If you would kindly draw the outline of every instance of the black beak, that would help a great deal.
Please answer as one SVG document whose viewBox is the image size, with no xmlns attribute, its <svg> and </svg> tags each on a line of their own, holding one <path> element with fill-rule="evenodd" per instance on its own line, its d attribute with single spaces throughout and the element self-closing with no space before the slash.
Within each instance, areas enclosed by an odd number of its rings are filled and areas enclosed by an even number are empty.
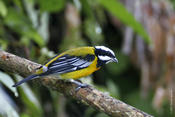
<svg viewBox="0 0 175 117">
<path fill-rule="evenodd" d="M 118 62 L 118 61 L 115 57 L 113 60 L 113 62 L 119 63 Z"/>
</svg>

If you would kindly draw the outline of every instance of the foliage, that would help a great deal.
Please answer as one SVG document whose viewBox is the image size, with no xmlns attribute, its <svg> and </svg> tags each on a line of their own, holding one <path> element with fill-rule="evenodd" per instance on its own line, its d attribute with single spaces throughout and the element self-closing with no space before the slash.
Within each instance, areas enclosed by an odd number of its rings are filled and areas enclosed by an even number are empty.
<svg viewBox="0 0 175 117">
<path fill-rule="evenodd" d="M 150 39 L 148 35 L 145 31 L 142 25 L 136 21 L 133 15 L 127 11 L 125 7 L 117 0 L 118 1 L 114 0 L 107 0 L 109 1 L 103 0 L 98 0 L 101 5 L 105 8 L 112 14 L 120 20 L 127 25 L 132 27 L 135 31 L 141 35 L 147 43 L 150 43 Z"/>
<path fill-rule="evenodd" d="M 165 74 L 171 62 L 164 62 L 164 56 L 167 55 L 165 47 L 165 37 L 174 31 L 170 31 L 166 35 L 164 31 L 160 31 L 163 26 L 169 22 L 173 23 L 174 19 L 170 19 L 158 24 L 159 20 L 154 18 L 154 17 L 162 19 L 169 18 L 168 15 L 161 17 L 166 12 L 161 13 L 166 7 L 167 3 L 157 14 L 151 6 L 153 2 L 148 5 L 142 1 L 132 0 L 129 4 L 130 8 L 134 3 L 134 9 L 139 6 L 144 9 L 139 11 L 146 16 L 147 20 L 137 21 L 136 14 L 138 10 L 133 11 L 129 9 L 127 5 L 130 0 L 127 0 L 123 3 L 118 0 L 43 0 L 0 0 L 0 49 L 2 49 L 15 54 L 19 56 L 27 58 L 42 64 L 52 57 L 56 54 L 68 49 L 80 46 L 84 46 L 105 45 L 114 50 L 119 61 L 118 64 L 111 63 L 105 66 L 84 81 L 90 83 L 100 90 L 106 92 L 112 96 L 132 105 L 148 113 L 162 117 L 169 114 L 169 110 L 165 109 L 169 102 L 168 98 L 161 98 L 158 106 L 153 104 L 158 88 L 153 86 L 163 87 L 164 91 L 165 90 L 164 86 L 168 86 L 163 78 L 170 74 Z M 35 117 L 50 116 L 54 117 L 58 116 L 83 117 L 107 117 L 104 113 L 99 112 L 93 108 L 82 105 L 74 100 L 65 97 L 42 86 L 34 85 L 37 83 L 27 83 L 18 88 L 12 88 L 11 86 L 21 78 L 21 76 L 5 72 L 0 68 L 0 95 L 0 107 L 6 104 L 6 107 L 0 109 L 0 116 L 17 117 Z M 165 2 L 156 1 L 157 6 L 161 6 Z M 124 52 L 125 48 L 129 48 L 128 53 Z M 157 75 L 151 73 L 157 70 Z M 175 24 L 170 24 L 165 27 L 172 26 Z M 146 79 L 151 79 L 150 81 L 144 82 Z M 151 69 L 149 75 L 147 74 L 150 68 Z M 128 26 L 130 31 L 128 34 Z M 91 83 L 90 79 L 95 83 Z M 161 112 L 156 110 L 164 110 Z M 153 45 L 150 45 L 151 41 Z M 157 69 L 155 70 L 155 65 Z"/>
</svg>

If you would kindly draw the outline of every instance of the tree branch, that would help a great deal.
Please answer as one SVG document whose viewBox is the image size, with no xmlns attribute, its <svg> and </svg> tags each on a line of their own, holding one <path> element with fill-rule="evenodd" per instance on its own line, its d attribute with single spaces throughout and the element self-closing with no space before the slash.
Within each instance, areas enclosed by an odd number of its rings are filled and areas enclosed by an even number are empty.
<svg viewBox="0 0 175 117">
<path fill-rule="evenodd" d="M 67 96 L 72 97 L 78 101 L 88 104 L 88 105 L 93 107 L 100 111 L 104 112 L 109 115 L 113 117 L 152 117 L 152 116 L 129 105 L 128 105 L 121 101 L 113 98 L 106 94 L 93 88 L 90 86 L 86 88 L 82 88 L 77 92 L 75 92 L 76 85 L 70 81 L 58 79 L 58 78 L 51 77 L 47 77 L 47 78 L 38 79 L 40 83 L 47 87 L 62 93 Z M 35 63 L 25 59 L 6 52 L 1 50 L 0 51 L 0 68 L 7 71 L 20 74 L 20 75 L 25 76 L 31 74 L 34 69 L 40 66 L 40 64 Z"/>
</svg>

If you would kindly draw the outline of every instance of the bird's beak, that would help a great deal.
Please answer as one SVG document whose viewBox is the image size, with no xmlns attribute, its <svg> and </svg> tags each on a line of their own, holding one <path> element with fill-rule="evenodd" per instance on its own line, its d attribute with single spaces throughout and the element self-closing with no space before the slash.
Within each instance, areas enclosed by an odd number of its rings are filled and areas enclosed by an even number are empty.
<svg viewBox="0 0 175 117">
<path fill-rule="evenodd" d="M 118 61 L 115 57 L 113 60 L 112 58 L 113 62 L 119 63 L 118 62 Z"/>
</svg>

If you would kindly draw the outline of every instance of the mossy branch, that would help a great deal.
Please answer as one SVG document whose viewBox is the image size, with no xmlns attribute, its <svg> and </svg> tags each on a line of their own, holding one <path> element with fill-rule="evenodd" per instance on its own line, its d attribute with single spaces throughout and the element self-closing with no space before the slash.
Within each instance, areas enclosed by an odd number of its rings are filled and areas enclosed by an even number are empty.
<svg viewBox="0 0 175 117">
<path fill-rule="evenodd" d="M 121 101 L 113 98 L 106 94 L 90 86 L 86 88 L 82 88 L 77 92 L 75 92 L 76 85 L 70 81 L 67 81 L 52 77 L 46 77 L 48 78 L 44 78 L 38 79 L 40 83 L 49 88 L 57 91 L 64 94 L 66 96 L 72 97 L 73 98 L 80 102 L 88 104 L 88 105 L 93 107 L 100 111 L 101 111 L 113 117 L 152 117 L 152 116 Z M 20 74 L 21 76 L 25 76 L 30 75 L 33 71 L 35 69 L 41 65 L 28 60 L 14 55 L 1 50 L 0 51 L 0 68 L 7 71 Z"/>
</svg>

